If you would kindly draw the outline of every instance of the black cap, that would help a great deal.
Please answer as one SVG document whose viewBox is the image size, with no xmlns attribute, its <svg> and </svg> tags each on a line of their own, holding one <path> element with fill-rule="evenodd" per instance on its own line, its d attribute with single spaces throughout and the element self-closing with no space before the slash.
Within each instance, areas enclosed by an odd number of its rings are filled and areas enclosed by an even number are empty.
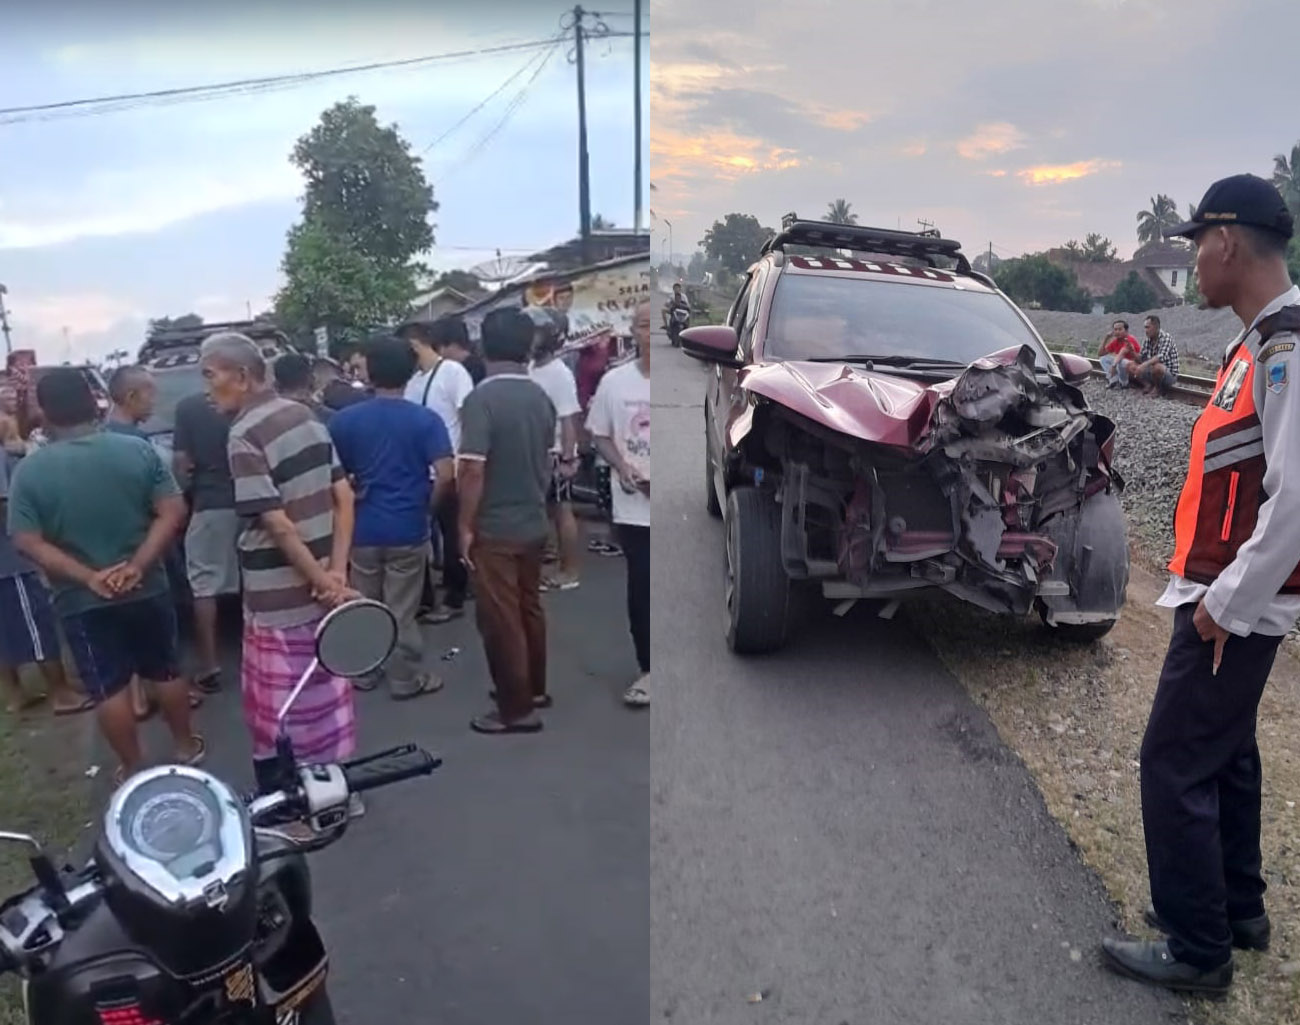
<svg viewBox="0 0 1300 1025">
<path fill-rule="evenodd" d="M 1219 225 L 1246 225 L 1272 231 L 1288 239 L 1293 236 L 1293 219 L 1277 188 L 1265 179 L 1249 174 L 1240 174 L 1219 180 L 1210 186 L 1190 220 L 1165 233 L 1166 237 L 1191 237 L 1204 228 Z"/>
</svg>

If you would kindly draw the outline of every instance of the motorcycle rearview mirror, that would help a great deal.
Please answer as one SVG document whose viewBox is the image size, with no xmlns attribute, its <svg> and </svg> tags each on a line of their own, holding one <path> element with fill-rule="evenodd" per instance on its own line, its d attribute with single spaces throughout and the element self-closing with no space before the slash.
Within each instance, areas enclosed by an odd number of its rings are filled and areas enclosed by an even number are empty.
<svg viewBox="0 0 1300 1025">
<path fill-rule="evenodd" d="M 323 618 L 316 630 L 314 658 L 280 709 L 277 717 L 280 733 L 284 734 L 287 715 L 310 679 L 321 669 L 333 675 L 351 679 L 365 676 L 380 668 L 387 660 L 396 645 L 398 627 L 392 612 L 382 603 L 367 599 L 357 599 L 337 606 Z"/>
<path fill-rule="evenodd" d="M 23 844 L 31 848 L 32 852 L 29 856 L 29 863 L 52 908 L 57 912 L 61 912 L 67 908 L 66 890 L 57 869 L 39 841 L 28 834 L 0 831 L 0 842 Z"/>
</svg>

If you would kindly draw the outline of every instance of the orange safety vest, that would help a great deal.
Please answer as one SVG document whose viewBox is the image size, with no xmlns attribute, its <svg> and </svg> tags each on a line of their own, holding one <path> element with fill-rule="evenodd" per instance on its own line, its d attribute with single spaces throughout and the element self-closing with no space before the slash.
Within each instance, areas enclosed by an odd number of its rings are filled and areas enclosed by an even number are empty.
<svg viewBox="0 0 1300 1025">
<path fill-rule="evenodd" d="M 1260 507 L 1267 497 L 1263 485 L 1266 466 L 1262 426 L 1255 403 L 1253 386 L 1257 362 L 1244 342 L 1228 355 L 1218 374 L 1213 396 L 1193 426 L 1188 473 L 1175 511 L 1175 552 L 1168 567 L 1171 573 L 1208 586 L 1234 560 L 1240 547 L 1253 535 Z M 1290 306 L 1260 323 L 1261 352 L 1272 334 L 1300 329 L 1300 307 Z M 1296 567 L 1280 591 L 1285 594 L 1300 594 L 1300 566 Z"/>
</svg>

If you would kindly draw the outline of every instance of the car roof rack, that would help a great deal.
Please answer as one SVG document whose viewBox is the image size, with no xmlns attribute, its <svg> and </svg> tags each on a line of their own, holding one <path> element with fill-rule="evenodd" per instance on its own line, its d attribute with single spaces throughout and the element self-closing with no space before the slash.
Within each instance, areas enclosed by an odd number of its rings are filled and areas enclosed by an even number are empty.
<svg viewBox="0 0 1300 1025">
<path fill-rule="evenodd" d="M 934 267 L 934 257 L 953 258 L 957 264 L 956 271 L 964 275 L 975 276 L 958 240 L 942 238 L 936 230 L 913 232 L 799 219 L 796 213 L 788 213 L 782 219 L 781 230 L 764 244 L 760 253 L 784 250 L 787 245 L 843 250 L 919 259 Z"/>
<path fill-rule="evenodd" d="M 149 334 L 141 347 L 138 358 L 143 361 L 172 349 L 198 346 L 209 336 L 217 332 L 230 331 L 241 333 L 256 341 L 273 338 L 286 346 L 290 345 L 288 337 L 274 322 L 265 320 L 207 323 L 198 326 L 185 328 L 169 328 Z"/>
</svg>

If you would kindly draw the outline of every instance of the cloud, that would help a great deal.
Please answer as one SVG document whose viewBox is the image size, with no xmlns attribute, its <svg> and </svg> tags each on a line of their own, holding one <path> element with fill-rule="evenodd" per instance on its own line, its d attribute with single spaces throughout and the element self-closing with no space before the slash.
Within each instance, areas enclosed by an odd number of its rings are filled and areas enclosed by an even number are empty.
<svg viewBox="0 0 1300 1025">
<path fill-rule="evenodd" d="M 982 160 L 990 156 L 1004 154 L 1024 147 L 1026 142 L 1024 133 L 1013 124 L 1006 122 L 998 122 L 979 125 L 972 134 L 958 141 L 956 147 L 958 154 L 967 160 Z"/>
<path fill-rule="evenodd" d="M 1016 172 L 1016 176 L 1029 185 L 1045 185 L 1058 184 L 1094 175 L 1104 170 L 1115 169 L 1123 166 L 1121 161 L 1093 159 L 1068 164 L 1042 165 L 1026 168 Z"/>
<path fill-rule="evenodd" d="M 927 146 L 925 142 L 921 141 L 913 141 L 903 145 L 900 149 L 900 154 L 911 157 L 919 157 L 925 155 L 927 151 Z"/>
<path fill-rule="evenodd" d="M 21 211 L 0 210 L 0 250 L 42 247 L 85 238 L 148 233 L 200 215 L 269 200 L 291 200 L 302 192 L 302 181 L 296 170 L 284 160 L 280 162 L 220 169 L 197 170 L 192 166 L 151 166 L 146 174 L 142 169 L 91 171 L 76 188 L 34 191 L 24 196 Z"/>
<path fill-rule="evenodd" d="M 651 141 L 651 153 L 656 181 L 662 183 L 667 180 L 706 175 L 727 180 L 758 172 L 777 171 L 801 166 L 801 159 L 791 150 L 774 146 L 760 138 L 723 131 L 691 136 L 660 129 L 655 132 Z"/>
<path fill-rule="evenodd" d="M 45 363 L 103 355 L 111 347 L 106 340 L 108 336 L 123 333 L 140 337 L 146 314 L 131 300 L 123 295 L 92 291 L 26 295 L 16 302 L 12 314 L 13 334 L 16 347 L 36 349 L 38 360 Z"/>
</svg>

